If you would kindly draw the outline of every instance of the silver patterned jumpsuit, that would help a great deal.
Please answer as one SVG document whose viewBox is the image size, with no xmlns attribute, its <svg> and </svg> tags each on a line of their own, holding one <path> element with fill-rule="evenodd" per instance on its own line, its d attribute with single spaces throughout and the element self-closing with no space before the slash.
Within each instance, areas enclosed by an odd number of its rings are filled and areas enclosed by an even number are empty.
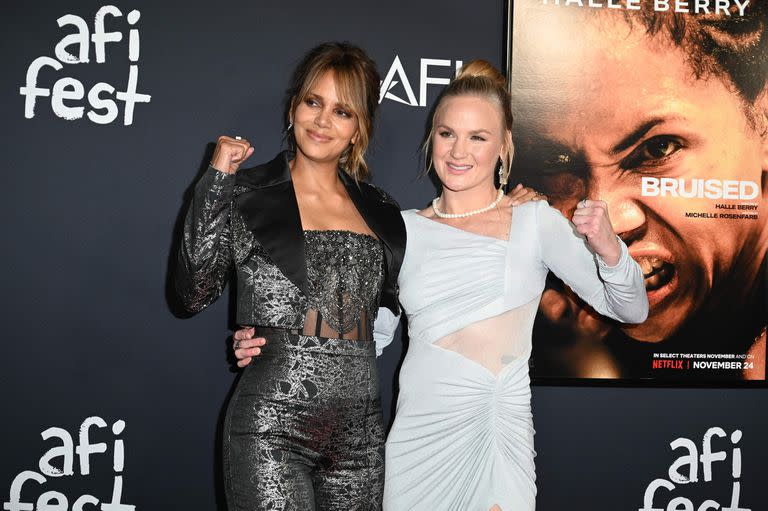
<svg viewBox="0 0 768 511">
<path fill-rule="evenodd" d="M 307 293 L 302 292 L 279 268 L 249 229 L 237 206 L 237 196 L 249 190 L 236 185 L 235 177 L 209 168 L 198 182 L 186 220 L 175 278 L 179 294 L 189 311 L 199 312 L 221 294 L 232 266 L 237 270 L 238 323 L 255 325 L 257 334 L 268 338 L 260 356 L 244 370 L 229 404 L 224 430 L 224 472 L 228 504 L 231 510 L 380 510 L 383 490 L 383 456 L 384 436 L 373 337 L 373 323 L 376 317 L 386 265 L 381 241 L 377 237 L 346 231 L 303 231 L 303 248 L 306 265 Z"/>
</svg>

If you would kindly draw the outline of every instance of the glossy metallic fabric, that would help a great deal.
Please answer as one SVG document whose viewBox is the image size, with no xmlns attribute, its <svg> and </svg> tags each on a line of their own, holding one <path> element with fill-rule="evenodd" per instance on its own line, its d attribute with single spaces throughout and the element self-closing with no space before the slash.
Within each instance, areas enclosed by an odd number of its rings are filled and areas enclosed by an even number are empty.
<svg viewBox="0 0 768 511">
<path fill-rule="evenodd" d="M 182 241 L 172 273 L 177 293 L 183 305 L 189 312 L 198 313 L 221 295 L 234 267 L 237 273 L 237 323 L 302 329 L 308 305 L 308 272 L 301 221 L 288 165 L 290 154 L 282 153 L 272 161 L 251 169 L 241 169 L 235 174 L 226 174 L 209 167 L 195 186 L 192 203 L 185 218 Z M 393 314 L 398 314 L 397 279 L 405 248 L 405 229 L 399 209 L 388 195 L 370 184 L 353 181 L 341 170 L 339 175 L 358 211 L 381 243 L 384 259 L 384 280 L 378 290 L 378 305 L 389 308 Z"/>
<path fill-rule="evenodd" d="M 380 509 L 383 489 L 383 434 L 372 327 L 383 296 L 383 281 L 395 278 L 400 266 L 396 257 L 404 247 L 404 233 L 388 218 L 395 216 L 402 222 L 398 209 L 368 192 L 364 201 L 358 192 L 356 205 L 377 236 L 343 231 L 302 231 L 297 207 L 286 207 L 296 202 L 286 165 L 266 165 L 264 174 L 254 171 L 252 177 L 262 180 L 276 173 L 277 180 L 267 179 L 264 192 L 235 184 L 238 178 L 209 168 L 197 184 L 186 222 L 175 278 L 177 291 L 187 309 L 197 313 L 220 296 L 234 262 L 237 273 L 237 322 L 271 329 L 261 356 L 242 375 L 229 406 L 224 435 L 226 490 L 231 510 L 294 509 L 301 510 Z"/>
<path fill-rule="evenodd" d="M 224 466 L 230 510 L 380 510 L 383 493 L 383 456 L 384 434 L 372 331 L 383 275 L 383 257 L 381 244 L 375 237 L 346 231 L 306 231 L 304 243 L 308 273 L 309 309 L 314 321 L 305 320 L 303 331 L 330 330 L 344 339 L 303 335 L 301 331 L 257 326 L 256 333 L 268 339 L 260 355 L 247 367 L 239 382 L 228 409 L 224 435 Z"/>
<path fill-rule="evenodd" d="M 224 465 L 228 502 L 231 511 L 279 510 L 380 510 L 383 491 L 383 458 L 384 434 L 375 359 L 375 348 L 372 342 L 317 338 L 287 333 L 266 333 L 267 343 L 261 356 L 245 369 L 229 405 L 224 432 Z"/>
<path fill-rule="evenodd" d="M 372 236 L 346 231 L 304 231 L 309 293 L 309 307 L 302 334 L 313 336 L 373 341 L 373 322 L 376 316 L 383 277 L 383 254 L 380 242 Z"/>
</svg>

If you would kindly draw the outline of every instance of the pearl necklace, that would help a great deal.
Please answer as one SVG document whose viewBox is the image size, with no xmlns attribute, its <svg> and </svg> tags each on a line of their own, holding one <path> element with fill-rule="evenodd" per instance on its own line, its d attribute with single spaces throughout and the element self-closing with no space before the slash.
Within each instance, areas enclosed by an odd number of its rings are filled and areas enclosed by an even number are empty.
<svg viewBox="0 0 768 511">
<path fill-rule="evenodd" d="M 462 213 L 458 213 L 454 214 L 441 212 L 438 207 L 438 202 L 442 196 L 434 198 L 432 202 L 432 207 L 437 217 L 442 218 L 463 218 L 486 212 L 496 207 L 500 202 L 504 196 L 503 188 L 499 187 L 496 199 L 487 206 L 486 207 Z"/>
</svg>

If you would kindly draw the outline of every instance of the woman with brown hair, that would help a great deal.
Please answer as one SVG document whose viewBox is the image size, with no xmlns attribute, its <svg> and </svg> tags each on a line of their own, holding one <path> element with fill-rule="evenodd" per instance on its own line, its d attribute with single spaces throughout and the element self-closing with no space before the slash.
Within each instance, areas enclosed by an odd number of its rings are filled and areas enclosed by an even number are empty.
<svg viewBox="0 0 768 511">
<path fill-rule="evenodd" d="M 237 274 L 237 322 L 255 327 L 256 334 L 269 339 L 260 358 L 243 372 L 230 401 L 224 427 L 224 473 L 230 510 L 303 509 L 380 509 L 383 487 L 383 428 L 372 328 L 380 305 L 398 314 L 397 279 L 405 244 L 405 231 L 398 207 L 384 192 L 362 181 L 369 172 L 364 157 L 371 136 L 380 80 L 374 62 L 360 49 L 345 43 L 325 43 L 306 54 L 293 75 L 286 118 L 289 148 L 271 161 L 250 169 L 237 169 L 254 151 L 244 139 L 220 136 L 211 164 L 196 186 L 193 200 L 186 218 L 175 282 L 188 310 L 198 312 L 220 297 L 233 265 Z"/>
</svg>

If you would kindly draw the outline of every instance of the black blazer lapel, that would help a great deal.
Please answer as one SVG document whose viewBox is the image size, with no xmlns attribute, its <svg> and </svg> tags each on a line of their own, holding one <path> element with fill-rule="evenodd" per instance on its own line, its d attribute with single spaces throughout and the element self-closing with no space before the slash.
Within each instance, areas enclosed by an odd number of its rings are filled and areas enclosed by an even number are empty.
<svg viewBox="0 0 768 511">
<path fill-rule="evenodd" d="M 383 285 L 380 305 L 388 308 L 395 314 L 399 313 L 398 294 L 399 290 L 397 282 L 404 255 L 406 243 L 406 229 L 398 206 L 392 199 L 372 185 L 363 182 L 358 183 L 344 172 L 340 170 L 339 174 L 349 194 L 357 209 L 370 228 L 382 242 L 384 246 L 386 262 L 386 273 Z"/>
<path fill-rule="evenodd" d="M 264 248 L 272 261 L 289 280 L 308 297 L 308 281 L 304 245 L 304 238 L 299 211 L 288 163 L 293 156 L 292 152 L 284 151 L 271 161 L 253 168 L 239 170 L 236 175 L 236 185 L 249 189 L 236 197 L 235 202 L 248 228 L 253 232 L 256 239 Z M 350 197 L 366 223 L 384 245 L 386 264 L 386 274 L 382 289 L 381 305 L 388 308 L 397 314 L 399 310 L 397 281 L 405 250 L 406 230 L 397 204 L 385 194 L 367 183 L 358 183 L 340 169 L 339 174 Z"/>
<path fill-rule="evenodd" d="M 264 248 L 272 261 L 291 282 L 308 297 L 308 283 L 304 246 L 304 239 L 299 211 L 288 163 L 292 155 L 289 151 L 284 151 L 271 161 L 257 167 L 238 171 L 236 175 L 236 184 L 250 189 L 236 196 L 235 202 L 244 219 L 247 226 L 253 233 L 256 239 Z"/>
</svg>

